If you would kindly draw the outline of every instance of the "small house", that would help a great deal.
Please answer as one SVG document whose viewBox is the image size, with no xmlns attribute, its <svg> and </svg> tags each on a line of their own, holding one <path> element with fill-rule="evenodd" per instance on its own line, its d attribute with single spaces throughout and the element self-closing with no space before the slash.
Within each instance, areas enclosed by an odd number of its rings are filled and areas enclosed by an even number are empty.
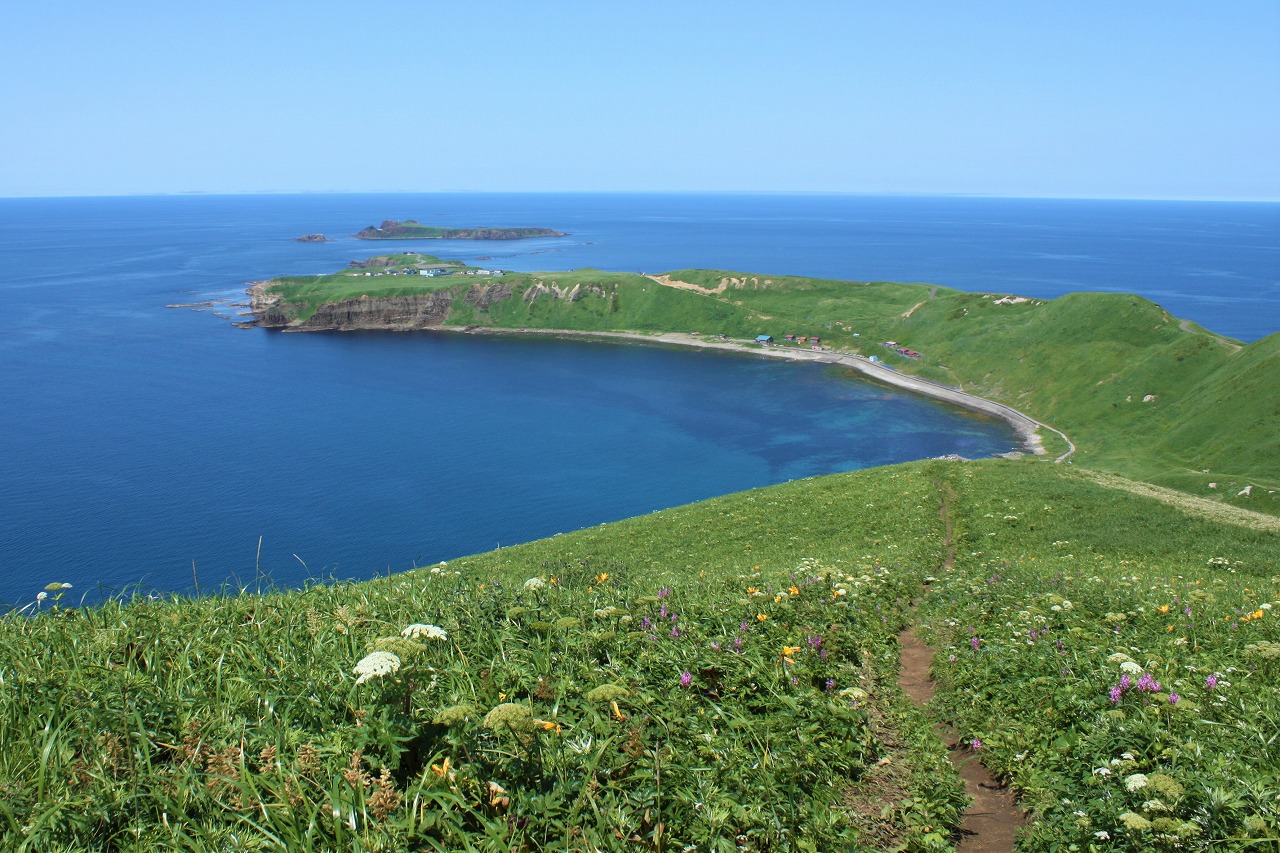
<svg viewBox="0 0 1280 853">
<path fill-rule="evenodd" d="M 773 343 L 774 340 L 772 336 L 765 334 L 761 334 L 756 337 L 756 343 Z"/>
</svg>

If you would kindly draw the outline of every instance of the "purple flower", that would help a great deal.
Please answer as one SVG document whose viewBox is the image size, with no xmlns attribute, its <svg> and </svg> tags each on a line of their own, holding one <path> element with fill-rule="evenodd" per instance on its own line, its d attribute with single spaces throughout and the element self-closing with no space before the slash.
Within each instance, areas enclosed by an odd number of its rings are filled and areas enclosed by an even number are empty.
<svg viewBox="0 0 1280 853">
<path fill-rule="evenodd" d="M 975 636 L 971 639 L 970 644 L 972 649 L 976 650 L 980 647 L 981 643 L 981 639 Z"/>
<path fill-rule="evenodd" d="M 1119 684 L 1122 690 L 1128 690 L 1132 683 L 1130 676 L 1126 673 L 1121 676 Z"/>
<path fill-rule="evenodd" d="M 980 738 L 976 737 L 972 739 L 970 747 L 973 751 L 977 751 L 981 749 L 984 745 Z"/>
<path fill-rule="evenodd" d="M 1158 692 L 1160 689 L 1160 684 L 1148 673 L 1143 673 L 1136 685 L 1138 690 L 1146 692 Z"/>
<path fill-rule="evenodd" d="M 657 598 L 662 599 L 667 597 L 671 595 L 671 588 L 665 587 L 660 589 L 657 595 Z"/>
<path fill-rule="evenodd" d="M 832 691 L 835 687 L 835 682 L 833 678 L 828 678 L 825 682 L 825 691 Z"/>
<path fill-rule="evenodd" d="M 717 641 L 713 641 L 711 644 L 711 648 L 716 651 L 721 651 L 721 644 Z"/>
<path fill-rule="evenodd" d="M 692 682 L 692 674 L 687 670 L 682 672 L 680 679 L 680 683 L 682 687 L 689 687 Z"/>
<path fill-rule="evenodd" d="M 1218 679 L 1216 675 L 1212 674 L 1206 678 L 1206 688 L 1210 690 L 1215 689 L 1218 683 Z"/>
<path fill-rule="evenodd" d="M 740 637 L 735 637 L 734 641 L 734 645 L 735 649 L 739 649 L 740 650 L 743 646 L 743 639 L 739 636 Z"/>
<path fill-rule="evenodd" d="M 659 612 L 660 618 L 664 619 L 668 617 L 668 612 L 664 603 L 660 608 L 660 614 Z"/>
<path fill-rule="evenodd" d="M 820 636 L 808 636 L 808 642 L 811 647 L 815 649 L 819 648 L 822 644 L 822 640 Z"/>
<path fill-rule="evenodd" d="M 750 626 L 748 622 L 745 621 L 740 623 L 739 630 L 744 632 L 748 630 Z"/>
<path fill-rule="evenodd" d="M 1117 704 L 1120 700 L 1124 690 L 1118 685 L 1110 688 L 1109 694 L 1110 700 L 1112 704 Z"/>
<path fill-rule="evenodd" d="M 649 616 L 645 616 L 642 620 L 640 627 L 642 631 L 647 631 L 652 626 L 652 622 Z"/>
<path fill-rule="evenodd" d="M 677 628 L 673 626 L 671 629 L 670 635 L 673 639 L 678 638 L 682 635 L 682 632 Z"/>
<path fill-rule="evenodd" d="M 1177 693 L 1170 693 L 1168 701 L 1170 705 L 1176 705 L 1180 698 Z"/>
</svg>

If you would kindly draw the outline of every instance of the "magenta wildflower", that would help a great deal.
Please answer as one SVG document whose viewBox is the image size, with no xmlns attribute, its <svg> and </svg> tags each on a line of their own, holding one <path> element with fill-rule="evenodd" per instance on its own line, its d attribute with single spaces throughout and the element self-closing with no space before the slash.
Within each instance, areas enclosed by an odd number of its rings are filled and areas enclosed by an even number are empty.
<svg viewBox="0 0 1280 853">
<path fill-rule="evenodd" d="M 976 737 L 972 739 L 970 747 L 973 751 L 977 751 L 981 749 L 984 745 L 980 738 Z"/>
<path fill-rule="evenodd" d="M 819 636 L 808 636 L 808 643 L 812 648 L 816 649 L 820 647 L 822 643 L 822 638 Z"/>
<path fill-rule="evenodd" d="M 717 641 L 713 641 L 711 644 L 711 648 L 715 651 L 721 651 L 721 644 Z"/>
<path fill-rule="evenodd" d="M 832 691 L 835 687 L 835 682 L 833 678 L 828 678 L 825 682 L 825 691 Z"/>
<path fill-rule="evenodd" d="M 677 627 L 673 626 L 671 629 L 670 635 L 673 639 L 678 638 L 683 634 Z"/>
<path fill-rule="evenodd" d="M 1215 689 L 1218 683 L 1218 677 L 1214 674 L 1210 674 L 1206 679 L 1206 688 L 1210 690 Z"/>
<path fill-rule="evenodd" d="M 1122 690 L 1127 690 L 1132 684 L 1130 676 L 1126 673 L 1121 676 L 1119 684 Z"/>
<path fill-rule="evenodd" d="M 1112 704 L 1117 704 L 1120 700 L 1124 690 L 1118 685 L 1110 688 L 1109 694 L 1110 700 Z"/>
<path fill-rule="evenodd" d="M 1159 683 L 1148 673 L 1143 673 L 1136 685 L 1137 689 L 1144 692 L 1157 692 L 1161 689 Z"/>
<path fill-rule="evenodd" d="M 975 636 L 971 639 L 970 644 L 972 649 L 976 650 L 980 647 L 981 643 L 981 639 Z"/>
<path fill-rule="evenodd" d="M 642 631 L 648 631 L 652 624 L 652 621 L 649 616 L 645 616 L 642 620 L 640 627 Z"/>
<path fill-rule="evenodd" d="M 734 645 L 735 649 L 739 649 L 740 650 L 743 646 L 743 639 L 740 637 L 735 637 L 734 641 Z"/>
<path fill-rule="evenodd" d="M 664 603 L 660 608 L 660 618 L 666 619 L 668 616 L 668 612 Z"/>
<path fill-rule="evenodd" d="M 665 587 L 660 589 L 657 595 L 657 598 L 662 599 L 670 596 L 672 591 L 670 587 Z"/>
<path fill-rule="evenodd" d="M 740 623 L 739 630 L 743 632 L 747 631 L 750 627 L 749 623 L 744 621 Z"/>
<path fill-rule="evenodd" d="M 1170 705 L 1176 705 L 1180 698 L 1177 693 L 1170 693 L 1168 701 Z"/>
<path fill-rule="evenodd" d="M 682 687 L 689 687 L 692 682 L 692 674 L 687 670 L 682 672 L 680 679 L 680 683 Z"/>
</svg>

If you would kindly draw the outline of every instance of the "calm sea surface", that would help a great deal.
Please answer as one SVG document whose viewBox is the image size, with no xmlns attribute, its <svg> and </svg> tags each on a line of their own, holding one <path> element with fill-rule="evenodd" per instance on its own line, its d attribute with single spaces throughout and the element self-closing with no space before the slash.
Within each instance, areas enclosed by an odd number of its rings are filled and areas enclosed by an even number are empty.
<svg viewBox="0 0 1280 853">
<path fill-rule="evenodd" d="M 126 588 L 190 590 L 194 566 L 202 588 L 264 575 L 281 584 L 399 570 L 787 479 L 952 453 L 974 457 L 1012 449 L 1016 438 L 1001 424 L 857 382 L 819 366 L 767 362 L 746 357 L 574 341 L 383 334 L 288 335 L 236 328 L 212 313 L 163 306 L 241 295 L 246 279 L 327 271 L 388 248 L 342 236 L 386 218 L 416 218 L 429 224 L 544 226 L 572 232 L 571 238 L 497 244 L 427 241 L 402 246 L 518 270 L 584 268 L 657 272 L 683 267 L 929 282 L 965 289 L 1050 297 L 1077 290 L 1135 291 L 1210 329 L 1248 342 L 1280 329 L 1280 205 L 832 196 L 484 195 L 351 195 L 0 200 L 0 602 L 26 604 L 49 580 L 71 581 L 78 596 Z M 290 238 L 318 230 L 338 239 L 326 244 L 296 244 Z"/>
</svg>

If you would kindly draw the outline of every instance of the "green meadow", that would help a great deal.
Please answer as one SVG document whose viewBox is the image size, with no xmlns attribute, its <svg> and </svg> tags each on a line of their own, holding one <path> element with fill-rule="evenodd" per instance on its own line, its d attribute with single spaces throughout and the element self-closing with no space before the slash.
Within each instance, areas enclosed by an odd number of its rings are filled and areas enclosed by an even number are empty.
<svg viewBox="0 0 1280 853">
<path fill-rule="evenodd" d="M 907 284 L 835 282 L 700 271 L 669 274 L 696 289 L 667 287 L 647 277 L 585 270 L 490 277 L 365 276 L 358 270 L 273 284 L 301 329 L 324 301 L 451 290 L 450 326 L 821 336 L 834 350 L 860 352 L 1015 406 L 1064 430 L 1080 447 L 1072 465 L 1037 460 L 927 461 L 797 481 L 719 498 L 360 583 L 199 597 L 137 598 L 82 608 L 52 568 L 42 599 L 0 620 L 0 848 L 18 851 L 695 851 L 953 850 L 968 797 L 950 758 L 981 762 L 1016 792 L 1029 820 L 1019 850 L 1275 850 L 1280 843 L 1280 521 L 1275 515 L 1277 335 L 1246 346 L 1183 323 L 1137 297 L 1081 293 L 1042 303 Z M 918 708 L 899 689 L 899 634 L 909 628 L 933 648 L 934 699 Z M 891 339 L 922 354 L 909 360 L 880 345 Z M 934 734 L 940 720 L 959 732 L 956 744 Z M 393 262 L 403 268 L 435 260 L 405 254 Z"/>
</svg>

